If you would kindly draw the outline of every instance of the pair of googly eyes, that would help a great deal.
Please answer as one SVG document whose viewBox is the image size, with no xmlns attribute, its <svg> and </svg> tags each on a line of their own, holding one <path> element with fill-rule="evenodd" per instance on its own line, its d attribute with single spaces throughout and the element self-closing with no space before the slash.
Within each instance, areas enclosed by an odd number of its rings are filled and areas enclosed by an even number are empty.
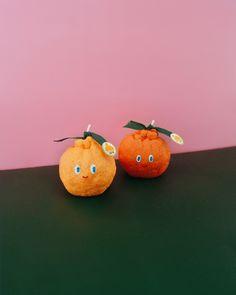
<svg viewBox="0 0 236 295">
<path fill-rule="evenodd" d="M 95 174 L 97 169 L 96 170 L 96 166 L 97 165 L 93 164 L 90 166 L 90 172 L 93 174 Z M 81 171 L 81 167 L 78 165 L 76 165 L 74 169 L 75 174 L 79 174 Z"/>
<path fill-rule="evenodd" d="M 150 161 L 148 162 L 153 162 L 154 160 L 154 156 L 150 154 L 148 160 Z M 137 155 L 136 160 L 137 162 L 141 162 L 142 158 L 141 155 Z"/>
</svg>

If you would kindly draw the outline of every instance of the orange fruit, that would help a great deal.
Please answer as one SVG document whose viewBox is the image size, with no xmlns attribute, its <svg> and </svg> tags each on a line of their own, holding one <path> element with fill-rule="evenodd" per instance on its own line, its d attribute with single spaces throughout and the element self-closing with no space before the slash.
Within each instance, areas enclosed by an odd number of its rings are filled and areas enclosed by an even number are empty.
<svg viewBox="0 0 236 295">
<path fill-rule="evenodd" d="M 100 195 L 110 186 L 116 173 L 116 166 L 114 158 L 107 155 L 103 150 L 101 145 L 95 140 L 90 136 L 89 136 L 84 139 L 79 139 L 75 140 L 74 145 L 66 150 L 63 154 L 60 159 L 59 168 L 59 173 L 61 180 L 68 192 L 76 196 L 80 196 L 84 197 Z"/>
<path fill-rule="evenodd" d="M 169 164 L 171 155 L 169 147 L 167 143 L 160 137 L 159 138 L 159 133 L 154 128 L 150 130 L 139 130 L 129 134 L 121 141 L 118 151 L 119 160 L 121 165 L 128 174 L 134 177 L 151 178 L 157 177 L 166 171 Z"/>
</svg>

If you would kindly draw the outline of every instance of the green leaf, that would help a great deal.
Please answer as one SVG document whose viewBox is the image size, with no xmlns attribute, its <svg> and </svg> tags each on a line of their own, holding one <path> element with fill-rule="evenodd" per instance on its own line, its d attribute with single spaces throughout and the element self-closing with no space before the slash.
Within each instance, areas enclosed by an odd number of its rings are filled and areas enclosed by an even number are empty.
<svg viewBox="0 0 236 295">
<path fill-rule="evenodd" d="M 108 140 L 106 140 L 106 139 L 99 135 L 95 133 L 91 132 L 89 132 L 85 131 L 84 134 L 85 139 L 86 137 L 90 136 L 95 140 L 101 145 Z"/>
<path fill-rule="evenodd" d="M 149 130 L 154 129 L 161 133 L 166 135 L 170 137 L 170 135 L 173 133 L 171 131 L 164 129 L 160 127 L 156 127 L 150 124 L 150 125 L 147 126 L 148 131 Z"/>
<path fill-rule="evenodd" d="M 137 130 L 149 130 L 154 129 L 161 133 L 166 134 L 164 135 L 170 136 L 172 132 L 169 131 L 165 129 L 158 127 L 156 127 L 150 124 L 146 127 L 145 125 L 138 122 L 132 121 L 130 121 L 123 127 L 132 129 Z"/>
<path fill-rule="evenodd" d="M 170 135 L 173 133 L 170 131 L 159 127 L 155 127 L 153 128 L 157 130 L 157 131 L 170 137 Z"/>
<path fill-rule="evenodd" d="M 125 126 L 122 127 L 127 128 L 128 128 L 136 130 L 145 130 L 147 129 L 146 126 L 138 122 L 132 121 L 133 120 L 129 121 Z"/>
<path fill-rule="evenodd" d="M 54 140 L 54 142 L 60 142 L 64 141 L 68 139 L 83 139 L 83 137 L 65 137 L 67 138 L 63 138 L 58 140 Z"/>
</svg>

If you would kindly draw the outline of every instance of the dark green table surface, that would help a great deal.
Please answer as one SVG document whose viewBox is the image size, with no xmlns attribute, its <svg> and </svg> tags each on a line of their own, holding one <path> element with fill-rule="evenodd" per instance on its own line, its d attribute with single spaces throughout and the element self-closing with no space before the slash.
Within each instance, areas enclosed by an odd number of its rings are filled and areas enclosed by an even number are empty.
<svg viewBox="0 0 236 295">
<path fill-rule="evenodd" d="M 26 295 L 74 294 L 205 294 L 236 294 L 236 147 L 227 149 L 174 155 L 167 173 L 158 179 L 147 180 L 133 179 L 128 176 L 118 167 L 118 173 L 112 186 L 102 197 L 92 198 L 73 198 L 65 191 L 58 178 L 58 170 L 56 166 L 8 171 L 0 171 L 0 214 L 1 218 L 0 263 L 0 291 L 2 295 L 22 294 Z"/>
</svg>

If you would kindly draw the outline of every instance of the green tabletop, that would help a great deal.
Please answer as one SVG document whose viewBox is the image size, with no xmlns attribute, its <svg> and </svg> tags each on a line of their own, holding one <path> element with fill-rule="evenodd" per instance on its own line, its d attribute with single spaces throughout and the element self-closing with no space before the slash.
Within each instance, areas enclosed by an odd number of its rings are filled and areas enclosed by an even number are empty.
<svg viewBox="0 0 236 295">
<path fill-rule="evenodd" d="M 236 294 L 236 147 L 227 149 L 174 155 L 168 171 L 161 178 L 148 180 L 130 178 L 118 165 L 118 172 L 113 184 L 103 196 L 92 198 L 80 198 L 72 197 L 67 193 L 59 180 L 57 166 L 6 171 L 0 171 L 0 294 L 5 295 L 22 294 L 26 295 L 77 294 L 162 294 Z"/>
</svg>

